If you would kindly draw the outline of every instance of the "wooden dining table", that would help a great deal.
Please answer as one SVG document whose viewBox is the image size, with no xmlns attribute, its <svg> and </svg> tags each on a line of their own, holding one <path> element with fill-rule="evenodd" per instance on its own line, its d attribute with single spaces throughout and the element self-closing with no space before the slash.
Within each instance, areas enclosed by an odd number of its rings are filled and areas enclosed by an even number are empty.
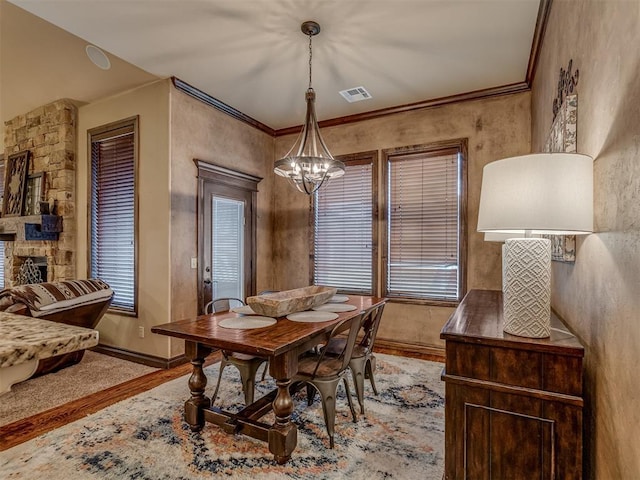
<svg viewBox="0 0 640 480">
<path fill-rule="evenodd" d="M 278 318 L 276 323 L 268 327 L 248 329 L 225 328 L 219 325 L 222 320 L 242 316 L 231 311 L 201 316 L 152 327 L 151 332 L 185 340 L 185 355 L 192 365 L 193 369 L 188 384 L 191 396 L 184 404 L 184 420 L 194 432 L 201 430 L 207 422 L 217 424 L 228 433 L 237 434 L 241 433 L 267 442 L 276 462 L 282 464 L 288 461 L 297 444 L 297 427 L 291 420 L 294 406 L 290 391 L 292 380 L 298 369 L 298 357 L 323 341 L 336 324 L 352 319 L 372 308 L 386 302 L 384 298 L 369 296 L 349 295 L 345 303 L 356 307 L 353 311 L 338 313 L 337 319 L 321 322 L 296 322 L 283 317 Z M 269 358 L 269 373 L 275 379 L 276 389 L 235 414 L 211 405 L 211 399 L 205 395 L 207 379 L 203 369 L 205 358 L 217 349 Z M 259 420 L 273 409 L 275 416 L 274 424 L 268 424 Z"/>
</svg>

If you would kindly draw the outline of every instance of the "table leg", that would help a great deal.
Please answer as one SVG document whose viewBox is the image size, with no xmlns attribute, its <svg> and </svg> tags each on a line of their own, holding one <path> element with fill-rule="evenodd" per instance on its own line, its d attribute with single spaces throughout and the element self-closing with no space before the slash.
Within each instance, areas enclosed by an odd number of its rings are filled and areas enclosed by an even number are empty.
<svg viewBox="0 0 640 480">
<path fill-rule="evenodd" d="M 293 352 L 289 352 L 276 357 L 270 361 L 270 374 L 275 378 L 278 391 L 275 399 L 273 402 L 273 409 L 276 419 L 274 424 L 269 431 L 268 437 L 269 449 L 278 464 L 283 464 L 288 461 L 297 444 L 297 426 L 291 422 L 291 415 L 294 409 L 293 401 L 290 394 L 289 388 L 291 384 L 291 379 L 297 370 L 297 353 Z"/>
<path fill-rule="evenodd" d="M 188 384 L 191 394 L 191 398 L 185 402 L 184 419 L 189 425 L 192 431 L 198 431 L 202 429 L 205 423 L 203 409 L 211 407 L 211 402 L 209 398 L 204 395 L 207 379 L 202 367 L 205 359 L 211 352 L 211 348 L 207 347 L 195 342 L 186 341 L 185 344 L 185 355 L 190 361 L 193 367 L 192 374 L 189 379 Z"/>
</svg>

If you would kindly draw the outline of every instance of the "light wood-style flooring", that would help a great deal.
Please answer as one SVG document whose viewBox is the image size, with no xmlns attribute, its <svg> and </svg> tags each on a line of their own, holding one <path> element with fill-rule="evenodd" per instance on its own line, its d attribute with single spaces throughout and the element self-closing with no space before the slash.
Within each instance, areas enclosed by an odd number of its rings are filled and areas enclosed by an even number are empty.
<svg viewBox="0 0 640 480">
<path fill-rule="evenodd" d="M 153 372 L 68 403 L 15 422 L 0 427 L 0 452 L 32 439 L 47 432 L 96 412 L 113 404 L 151 389 L 166 382 L 190 373 L 192 369 L 191 364 L 187 363 L 170 369 Z M 444 362 L 444 354 L 416 352 L 384 346 L 375 348 L 376 352 L 440 362 Z M 215 363 L 221 359 L 218 352 L 207 359 L 205 366 Z"/>
</svg>

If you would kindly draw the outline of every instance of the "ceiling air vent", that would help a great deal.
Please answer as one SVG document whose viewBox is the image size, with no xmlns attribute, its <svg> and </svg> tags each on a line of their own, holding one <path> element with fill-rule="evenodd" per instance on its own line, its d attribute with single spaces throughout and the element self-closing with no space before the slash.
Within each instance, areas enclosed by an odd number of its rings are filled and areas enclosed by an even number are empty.
<svg viewBox="0 0 640 480">
<path fill-rule="evenodd" d="M 363 87 L 359 86 L 338 92 L 350 103 L 365 100 L 372 98 L 369 92 Z"/>
</svg>

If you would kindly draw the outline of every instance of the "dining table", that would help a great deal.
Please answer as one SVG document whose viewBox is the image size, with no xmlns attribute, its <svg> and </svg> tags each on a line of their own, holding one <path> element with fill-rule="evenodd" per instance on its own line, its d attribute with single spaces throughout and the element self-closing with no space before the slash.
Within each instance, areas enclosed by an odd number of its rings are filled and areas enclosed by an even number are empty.
<svg viewBox="0 0 640 480">
<path fill-rule="evenodd" d="M 273 324 L 260 328 L 228 328 L 230 320 L 246 314 L 229 311 L 198 316 L 152 327 L 153 333 L 179 338 L 185 340 L 185 355 L 192 365 L 192 373 L 187 381 L 191 397 L 184 403 L 184 419 L 193 431 L 200 431 L 207 422 L 216 424 L 229 434 L 243 434 L 267 442 L 276 462 L 282 465 L 288 461 L 297 444 L 297 426 L 291 421 L 294 405 L 290 390 L 292 379 L 297 372 L 299 356 L 322 343 L 337 324 L 343 321 L 346 329 L 352 320 L 372 308 L 386 302 L 386 298 L 358 295 L 349 295 L 344 305 L 353 305 L 355 309 L 337 313 L 337 318 L 325 321 L 292 321 L 285 316 L 277 318 Z M 269 372 L 277 384 L 274 390 L 235 413 L 224 410 L 211 404 L 210 398 L 205 395 L 207 380 L 203 367 L 206 357 L 219 349 L 231 352 L 264 357 L 269 360 Z M 272 410 L 275 417 L 273 425 L 259 420 Z"/>
</svg>

